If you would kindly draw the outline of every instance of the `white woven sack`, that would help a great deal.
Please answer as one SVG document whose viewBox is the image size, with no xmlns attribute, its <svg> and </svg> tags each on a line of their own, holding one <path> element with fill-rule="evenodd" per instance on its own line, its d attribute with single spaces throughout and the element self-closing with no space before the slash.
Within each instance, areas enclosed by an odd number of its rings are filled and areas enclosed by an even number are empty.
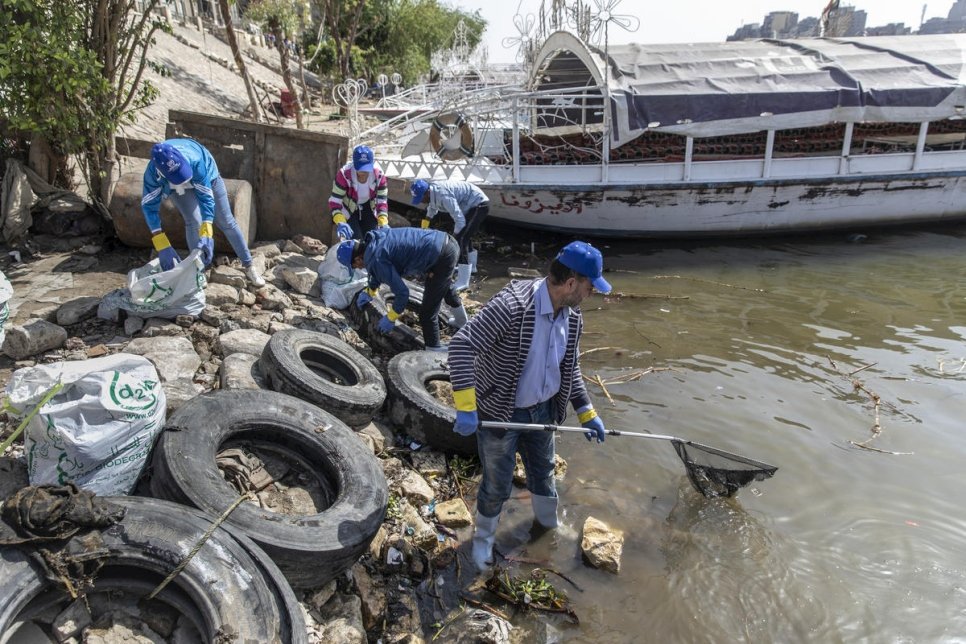
<svg viewBox="0 0 966 644">
<path fill-rule="evenodd" d="M 150 361 L 141 356 L 121 353 L 93 359 L 40 365 L 15 371 L 6 387 L 8 412 L 19 418 L 28 415 L 58 382 L 64 385 L 31 419 L 23 434 L 29 480 L 32 485 L 62 485 L 70 481 L 101 496 L 130 494 L 149 456 L 156 438 L 165 423 L 166 400 L 157 371 Z"/>
<path fill-rule="evenodd" d="M 338 262 L 336 255 L 337 246 L 332 246 L 319 266 L 317 271 L 320 279 L 322 298 L 327 307 L 338 309 L 348 308 L 356 294 L 365 287 L 368 281 L 368 276 L 365 269 L 351 269 Z"/>
</svg>

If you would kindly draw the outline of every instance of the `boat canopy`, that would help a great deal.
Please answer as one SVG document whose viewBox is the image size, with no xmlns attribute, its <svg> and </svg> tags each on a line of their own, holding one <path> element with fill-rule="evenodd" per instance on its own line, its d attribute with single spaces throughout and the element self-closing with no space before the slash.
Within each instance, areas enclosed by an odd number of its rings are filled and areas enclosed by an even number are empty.
<svg viewBox="0 0 966 644">
<path fill-rule="evenodd" d="M 536 57 L 530 79 L 531 90 L 577 90 L 600 92 L 605 86 L 611 99 L 612 144 L 615 148 L 634 139 L 648 129 L 666 131 L 696 137 L 719 136 L 766 130 L 811 127 L 837 122 L 917 122 L 966 117 L 966 34 L 780 40 L 768 39 L 720 43 L 611 45 L 606 53 L 586 44 L 567 31 L 552 33 Z"/>
</svg>

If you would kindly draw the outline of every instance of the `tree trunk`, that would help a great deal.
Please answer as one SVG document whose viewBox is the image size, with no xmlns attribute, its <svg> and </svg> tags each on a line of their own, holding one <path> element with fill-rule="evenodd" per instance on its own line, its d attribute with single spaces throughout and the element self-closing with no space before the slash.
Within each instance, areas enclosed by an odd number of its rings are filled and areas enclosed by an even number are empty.
<svg viewBox="0 0 966 644">
<path fill-rule="evenodd" d="M 289 52 L 285 42 L 284 35 L 280 29 L 275 29 L 274 33 L 276 41 L 276 47 L 279 52 L 283 80 L 295 103 L 296 125 L 298 129 L 304 129 L 304 125 L 302 119 L 302 110 L 298 92 L 296 91 L 289 64 Z"/>
<path fill-rule="evenodd" d="M 305 74 L 303 61 L 305 60 L 301 50 L 298 50 L 298 60 L 300 80 L 302 88 L 302 99 L 304 102 L 307 109 L 312 109 L 312 104 L 311 99 L 305 79 Z"/>
<path fill-rule="evenodd" d="M 263 122 L 264 120 L 260 104 L 239 47 L 236 35 L 231 21 L 229 4 L 228 0 L 219 0 L 220 10 L 225 19 L 226 33 L 228 41 L 234 57 L 235 63 L 244 82 L 250 103 L 252 117 L 255 122 Z"/>
</svg>

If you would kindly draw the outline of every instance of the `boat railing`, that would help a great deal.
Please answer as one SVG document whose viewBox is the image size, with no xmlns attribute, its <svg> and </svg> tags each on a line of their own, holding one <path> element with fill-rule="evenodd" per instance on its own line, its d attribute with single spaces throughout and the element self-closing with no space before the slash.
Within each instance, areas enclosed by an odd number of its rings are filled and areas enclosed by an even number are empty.
<svg viewBox="0 0 966 644">
<path fill-rule="evenodd" d="M 394 176 L 542 184 L 559 183 L 603 183 L 696 182 L 906 173 L 963 166 L 966 159 L 966 121 L 952 119 L 919 123 L 839 123 L 788 129 L 765 129 L 739 134 L 699 137 L 683 135 L 672 127 L 646 129 L 641 136 L 619 147 L 609 147 L 603 115 L 606 97 L 595 87 L 564 88 L 531 92 L 508 86 L 474 93 L 442 105 L 438 111 L 460 113 L 471 130 L 474 143 L 471 158 L 441 161 L 427 145 L 412 155 L 392 162 Z M 426 130 L 436 114 L 419 114 L 394 124 L 413 131 Z M 384 150 L 400 152 L 404 146 L 397 144 Z"/>
</svg>

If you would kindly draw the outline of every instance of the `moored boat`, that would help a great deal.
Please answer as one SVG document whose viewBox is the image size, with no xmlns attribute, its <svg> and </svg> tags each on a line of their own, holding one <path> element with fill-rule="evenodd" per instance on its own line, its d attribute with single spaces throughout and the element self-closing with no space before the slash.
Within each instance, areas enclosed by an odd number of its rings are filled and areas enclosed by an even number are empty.
<svg viewBox="0 0 966 644">
<path fill-rule="evenodd" d="M 567 32 L 556 32 L 546 40 L 534 60 L 526 87 L 468 92 L 432 116 L 405 120 L 397 139 L 389 131 L 379 132 L 380 162 L 392 180 L 391 197 L 407 203 L 405 188 L 412 179 L 465 179 L 477 183 L 491 198 L 490 218 L 527 227 L 585 235 L 641 237 L 691 237 L 782 233 L 966 219 L 966 89 L 963 84 L 966 35 L 917 36 L 751 41 L 706 44 L 610 46 L 606 53 Z"/>
</svg>

